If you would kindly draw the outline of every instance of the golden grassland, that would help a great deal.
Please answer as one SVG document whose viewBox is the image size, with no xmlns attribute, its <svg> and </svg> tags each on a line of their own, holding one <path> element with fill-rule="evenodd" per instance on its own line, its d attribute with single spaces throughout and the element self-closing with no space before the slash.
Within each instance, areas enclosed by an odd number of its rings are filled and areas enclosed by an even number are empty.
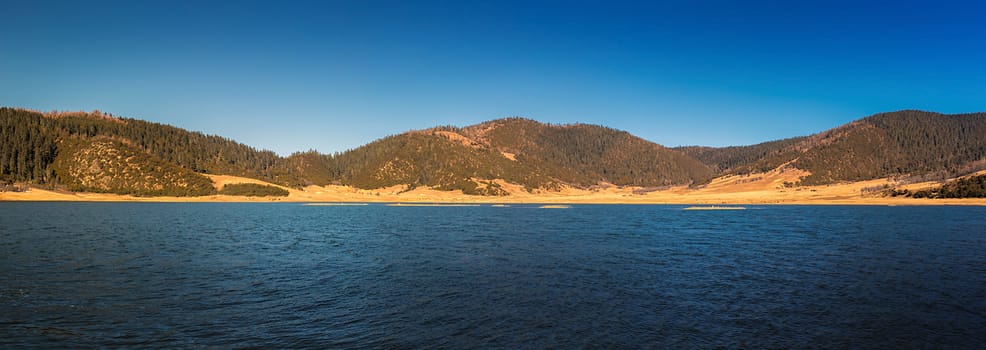
<svg viewBox="0 0 986 350">
<path fill-rule="evenodd" d="M 770 172 L 740 176 L 726 176 L 718 178 L 702 188 L 679 186 L 656 190 L 602 184 L 593 189 L 564 188 L 558 191 L 525 192 L 521 186 L 495 179 L 511 196 L 467 196 L 460 191 L 445 191 L 424 187 L 410 189 L 400 186 L 368 190 L 345 186 L 310 186 L 303 189 L 295 189 L 278 186 L 290 191 L 287 197 L 253 197 L 218 195 L 195 197 L 139 197 L 113 194 L 60 192 L 32 188 L 23 192 L 0 192 L 0 201 L 122 201 L 145 202 L 302 202 L 318 205 L 357 205 L 367 203 L 399 203 L 406 206 L 436 205 L 441 206 L 485 203 L 499 205 L 532 203 L 545 204 L 677 204 L 713 206 L 761 204 L 832 204 L 855 205 L 986 205 L 986 199 L 940 199 L 889 197 L 865 191 L 869 189 L 895 185 L 887 179 L 881 179 L 821 186 L 809 186 L 789 187 L 784 184 L 795 182 L 807 173 L 793 168 L 782 168 Z M 209 175 L 217 189 L 234 183 L 253 183 L 277 186 L 259 180 L 225 175 Z M 914 190 L 935 186 L 934 181 L 896 187 Z"/>
</svg>

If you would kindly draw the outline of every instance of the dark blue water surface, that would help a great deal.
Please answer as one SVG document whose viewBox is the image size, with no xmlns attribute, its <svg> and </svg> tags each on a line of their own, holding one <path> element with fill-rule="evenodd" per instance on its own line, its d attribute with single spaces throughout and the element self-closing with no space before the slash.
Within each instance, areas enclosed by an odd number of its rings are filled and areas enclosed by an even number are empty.
<svg viewBox="0 0 986 350">
<path fill-rule="evenodd" d="M 888 207 L 768 206 L 742 211 L 683 211 L 681 206 L 574 206 L 570 209 L 540 209 L 535 206 L 489 207 L 304 206 L 292 204 L 4 203 L 0 207 L 0 347 L 149 347 L 478 348 L 668 348 L 839 348 L 982 347 L 986 342 L 986 207 Z"/>
</svg>

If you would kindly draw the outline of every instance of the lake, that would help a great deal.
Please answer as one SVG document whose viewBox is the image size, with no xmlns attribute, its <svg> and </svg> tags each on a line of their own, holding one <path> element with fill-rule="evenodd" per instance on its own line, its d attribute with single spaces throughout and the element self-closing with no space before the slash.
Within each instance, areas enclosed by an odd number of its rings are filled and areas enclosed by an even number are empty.
<svg viewBox="0 0 986 350">
<path fill-rule="evenodd" d="M 638 205 L 575 205 L 568 209 L 541 209 L 534 205 L 458 207 L 306 206 L 298 204 L 160 203 L 0 203 L 0 347 L 197 347 L 425 348 L 914 348 L 979 348 L 986 344 L 986 207 L 751 206 L 741 211 L 685 211 L 683 206 Z"/>
</svg>

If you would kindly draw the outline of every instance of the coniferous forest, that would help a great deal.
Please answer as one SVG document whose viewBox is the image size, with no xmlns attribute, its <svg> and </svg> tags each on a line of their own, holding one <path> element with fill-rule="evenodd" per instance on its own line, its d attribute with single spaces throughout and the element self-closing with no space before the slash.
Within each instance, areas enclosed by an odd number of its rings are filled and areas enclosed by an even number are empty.
<svg viewBox="0 0 986 350">
<path fill-rule="evenodd" d="M 841 182 L 858 181 L 885 177 L 900 178 L 917 178 L 923 180 L 942 180 L 986 169 L 986 113 L 979 113 L 948 115 L 930 112 L 908 110 L 874 115 L 815 135 L 769 142 L 756 145 L 724 148 L 684 147 L 678 149 L 703 161 L 721 174 L 745 174 L 769 170 L 785 164 L 811 172 L 810 176 L 802 179 L 800 185 L 820 185 Z"/>
<path fill-rule="evenodd" d="M 986 113 L 950 115 L 918 111 L 904 111 L 878 114 L 822 133 L 747 146 L 667 148 L 621 131 L 594 125 L 553 125 L 522 118 L 506 118 L 466 127 L 445 126 L 390 136 L 348 151 L 328 155 L 309 150 L 282 157 L 270 151 L 256 149 L 223 137 L 188 131 L 172 126 L 96 112 L 42 112 L 0 107 L 0 185 L 21 184 L 45 188 L 152 196 L 194 196 L 220 193 L 203 174 L 234 175 L 262 180 L 291 188 L 333 184 L 369 189 L 401 185 L 411 189 L 421 185 L 479 195 L 507 195 L 495 179 L 521 185 L 528 191 L 551 191 L 562 185 L 587 188 L 603 184 L 649 187 L 705 183 L 717 175 L 758 173 L 786 165 L 812 173 L 801 180 L 801 186 L 882 178 L 946 179 L 986 169 Z M 940 190 L 936 196 L 973 196 L 977 191 L 963 183 Z M 226 191 L 280 195 L 269 188 L 231 188 Z"/>
<path fill-rule="evenodd" d="M 174 184 L 182 187 L 193 186 L 195 190 L 177 190 L 171 186 L 159 184 L 149 186 L 160 189 L 146 191 L 117 185 L 130 180 L 118 176 L 114 183 L 106 186 L 95 186 L 78 178 L 79 173 L 70 171 L 72 166 L 95 159 L 87 157 L 113 152 L 139 157 L 128 162 L 100 163 L 103 174 L 127 174 L 144 179 L 176 178 L 170 173 L 178 172 L 224 174 L 256 178 L 278 183 L 290 183 L 293 178 L 288 170 L 279 170 L 276 166 L 281 158 L 271 151 L 260 151 L 225 138 L 186 131 L 175 127 L 133 119 L 119 118 L 99 112 L 44 113 L 12 108 L 0 108 L 0 177 L 2 182 L 24 182 L 39 186 L 66 186 L 71 190 L 78 190 L 143 195 L 196 195 L 209 194 L 215 191 L 199 185 L 200 180 L 179 179 Z M 81 157 L 77 151 L 99 140 L 100 151 Z M 150 163 L 154 166 L 134 168 L 137 164 Z"/>
</svg>

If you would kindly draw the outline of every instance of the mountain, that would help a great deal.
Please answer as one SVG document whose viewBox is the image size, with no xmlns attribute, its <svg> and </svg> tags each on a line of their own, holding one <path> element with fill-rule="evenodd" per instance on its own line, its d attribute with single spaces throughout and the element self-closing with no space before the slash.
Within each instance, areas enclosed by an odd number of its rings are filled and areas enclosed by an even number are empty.
<svg viewBox="0 0 986 350">
<path fill-rule="evenodd" d="M 311 151 L 280 157 L 269 151 L 261 151 L 225 138 L 188 131 L 171 126 L 99 113 L 47 113 L 0 107 L 0 182 L 22 182 L 79 190 L 145 195 L 199 195 L 207 192 L 192 175 L 199 173 L 233 175 L 254 178 L 291 187 L 336 184 L 368 189 L 401 185 L 409 187 L 429 186 L 445 190 L 461 190 L 467 194 L 504 195 L 500 181 L 520 185 L 529 191 L 554 190 L 563 185 L 585 187 L 606 183 L 630 186 L 661 186 L 692 183 L 710 178 L 713 172 L 702 163 L 684 154 L 614 129 L 590 125 L 550 125 L 519 118 L 502 119 L 464 128 L 442 127 L 409 132 L 384 138 L 355 149 L 333 155 L 326 155 Z M 86 151 L 91 149 L 113 152 L 117 159 Z"/>
<path fill-rule="evenodd" d="M 206 189 L 193 186 L 194 190 L 175 187 L 158 181 L 163 176 L 178 183 L 196 184 L 188 174 L 202 173 L 234 175 L 255 178 L 277 183 L 302 183 L 282 158 L 269 151 L 261 151 L 225 138 L 188 131 L 171 126 L 126 118 L 120 118 L 99 112 L 41 113 L 22 109 L 0 108 L 0 173 L 0 182 L 21 182 L 50 187 L 64 186 L 70 189 L 124 194 L 169 195 L 201 195 Z M 84 164 L 106 170 L 103 175 L 114 169 L 127 176 L 114 181 L 102 180 L 93 183 L 91 177 L 101 175 L 82 172 Z M 84 153 L 90 147 L 127 156 L 123 160 L 101 167 L 110 159 L 98 152 Z"/>
<path fill-rule="evenodd" d="M 493 179 L 521 185 L 529 191 L 557 189 L 561 185 L 588 187 L 604 183 L 632 186 L 662 186 L 691 183 L 711 177 L 712 171 L 702 163 L 683 154 L 633 136 L 625 132 L 594 125 L 549 125 L 527 119 L 506 118 L 463 128 L 443 127 L 410 132 L 385 138 L 324 160 L 339 183 L 362 188 L 374 188 L 398 185 L 429 186 L 449 190 L 457 189 L 469 194 L 506 194 Z"/>
<path fill-rule="evenodd" d="M 788 160 L 786 156 L 797 148 L 793 147 L 807 139 L 807 137 L 796 137 L 746 146 L 713 147 L 697 146 L 687 146 L 674 148 L 683 153 L 695 158 L 707 165 L 717 174 L 764 172 L 772 169 Z"/>
<path fill-rule="evenodd" d="M 801 186 L 889 177 L 931 179 L 954 177 L 986 168 L 986 113 L 946 115 L 919 111 L 901 111 L 874 115 L 818 134 L 767 142 L 755 145 L 717 148 L 693 146 L 671 149 L 612 128 L 584 124 L 554 125 L 521 118 L 505 118 L 465 127 L 442 126 L 389 136 L 348 151 L 330 155 L 309 151 L 283 157 L 221 137 L 184 130 L 176 127 L 96 112 L 45 113 L 13 108 L 0 109 L 0 185 L 18 183 L 51 188 L 140 195 L 169 195 L 190 196 L 217 193 L 205 174 L 236 175 L 296 188 L 312 185 L 347 185 L 363 189 L 402 186 L 406 189 L 424 186 L 479 195 L 508 195 L 507 184 L 518 185 L 530 192 L 551 191 L 567 186 L 585 188 L 606 184 L 652 188 L 687 184 L 700 185 L 717 176 L 763 172 L 780 167 L 792 167 L 809 172 L 800 182 Z"/>
<path fill-rule="evenodd" d="M 605 127 L 584 124 L 562 125 L 548 125 L 527 119 L 509 118 L 484 123 L 462 129 L 461 134 L 479 144 L 488 147 L 531 167 L 537 172 L 562 182 L 582 186 L 590 186 L 605 182 L 621 185 L 644 186 L 662 186 L 683 184 L 710 179 L 713 172 L 705 164 L 682 153 L 642 139 L 625 132 Z"/>
<path fill-rule="evenodd" d="M 695 147 L 682 147 L 677 150 L 703 161 L 720 174 L 744 174 L 772 169 L 783 164 L 812 173 L 801 181 L 801 185 L 814 185 L 892 177 L 915 177 L 923 179 L 944 179 L 986 169 L 986 113 L 956 114 L 949 115 L 924 111 L 906 110 L 873 115 L 815 135 L 775 141 L 749 146 L 717 148 Z"/>
<path fill-rule="evenodd" d="M 360 188 L 378 188 L 398 185 L 421 186 L 431 186 L 446 190 L 461 190 L 468 194 L 484 194 L 501 195 L 505 193 L 489 180 L 498 179 L 527 186 L 532 189 L 549 185 L 549 179 L 530 172 L 528 168 L 488 148 L 471 145 L 444 132 L 432 130 L 406 133 L 387 137 L 335 156 L 328 161 L 339 184 L 349 185 Z"/>
</svg>

